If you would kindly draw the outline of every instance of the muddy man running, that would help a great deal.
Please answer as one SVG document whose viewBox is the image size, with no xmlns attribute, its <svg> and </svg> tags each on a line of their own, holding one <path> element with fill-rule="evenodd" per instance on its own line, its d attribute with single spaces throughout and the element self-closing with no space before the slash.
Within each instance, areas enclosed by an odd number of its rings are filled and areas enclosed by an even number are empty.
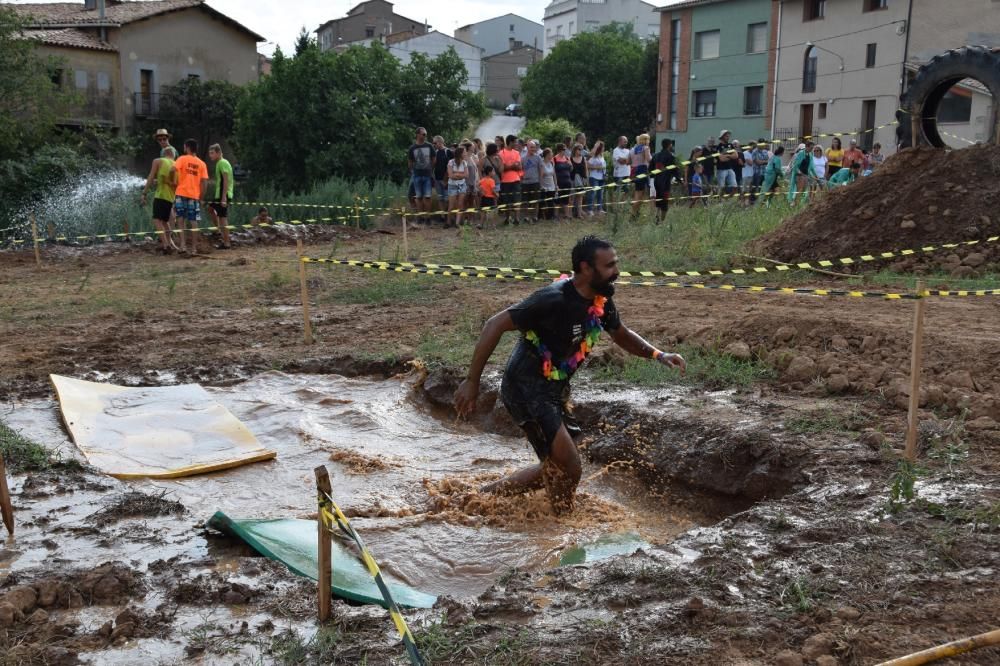
<svg viewBox="0 0 1000 666">
<path fill-rule="evenodd" d="M 687 365 L 681 355 L 661 352 L 622 324 L 613 298 L 615 281 L 619 274 L 617 253 L 610 243 L 594 236 L 587 236 L 577 242 L 572 251 L 573 277 L 561 279 L 538 290 L 521 302 L 502 311 L 488 320 L 476 345 L 468 375 L 455 393 L 455 408 L 461 416 L 475 409 L 483 369 L 505 332 L 517 330 L 522 334 L 506 366 L 501 385 L 501 399 L 513 418 L 524 431 L 540 462 L 515 472 L 485 487 L 485 491 L 506 494 L 517 494 L 544 488 L 556 513 L 572 510 L 575 491 L 581 477 L 581 463 L 576 444 L 581 432 L 571 414 L 569 405 L 571 377 L 584 362 L 603 331 L 607 331 L 615 343 L 631 354 L 651 359 L 684 372 Z"/>
</svg>

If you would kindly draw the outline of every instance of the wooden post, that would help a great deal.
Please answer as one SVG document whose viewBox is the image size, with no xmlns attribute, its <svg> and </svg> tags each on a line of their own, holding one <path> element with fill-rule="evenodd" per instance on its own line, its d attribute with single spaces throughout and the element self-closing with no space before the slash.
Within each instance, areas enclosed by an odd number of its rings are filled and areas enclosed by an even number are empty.
<svg viewBox="0 0 1000 666">
<path fill-rule="evenodd" d="M 360 230 L 360 216 L 359 199 L 356 195 L 354 199 L 355 205 L 354 204 L 355 219 L 355 223 L 356 229 Z"/>
<path fill-rule="evenodd" d="M 303 253 L 303 245 L 301 239 L 297 239 L 297 254 L 299 261 L 300 288 L 304 323 L 304 336 L 306 344 L 313 344 L 314 341 L 311 326 L 309 306 L 309 298 L 306 274 L 306 269 L 305 262 L 302 261 Z"/>
<path fill-rule="evenodd" d="M 37 225 L 36 219 L 34 213 L 31 216 L 31 223 L 35 258 L 36 262 L 36 266 L 41 266 Z"/>
<path fill-rule="evenodd" d="M 13 536 L 14 532 L 14 522 L 13 509 L 6 477 L 6 472 L 2 454 L 0 454 L 0 513 L 2 513 L 2 518 L 9 535 Z"/>
<path fill-rule="evenodd" d="M 47 222 L 47 237 L 51 240 L 55 240 L 56 234 L 55 227 L 52 222 Z"/>
<path fill-rule="evenodd" d="M 324 510 L 332 511 L 328 497 L 332 492 L 330 479 L 325 464 L 313 469 L 316 479 L 318 510 L 317 519 L 318 541 L 318 614 L 320 623 L 328 620 L 331 613 L 332 591 L 332 553 L 330 528 L 324 515 Z"/>
<path fill-rule="evenodd" d="M 918 296 L 915 306 L 910 373 L 910 390 L 905 449 L 905 458 L 910 461 L 915 461 L 917 454 L 918 431 L 919 427 L 918 414 L 920 391 L 920 377 L 922 366 L 922 355 L 924 315 L 926 300 L 923 296 L 925 288 L 924 280 L 918 280 L 916 286 L 916 292 Z"/>
<path fill-rule="evenodd" d="M 918 136 L 920 131 L 921 124 L 919 115 L 921 110 L 915 108 L 911 110 L 911 147 L 916 148 L 919 142 Z"/>
<path fill-rule="evenodd" d="M 404 262 L 409 260 L 408 243 L 408 229 L 407 231 L 408 224 L 406 212 L 404 210 L 401 215 L 402 225 L 403 247 L 403 258 Z"/>
</svg>

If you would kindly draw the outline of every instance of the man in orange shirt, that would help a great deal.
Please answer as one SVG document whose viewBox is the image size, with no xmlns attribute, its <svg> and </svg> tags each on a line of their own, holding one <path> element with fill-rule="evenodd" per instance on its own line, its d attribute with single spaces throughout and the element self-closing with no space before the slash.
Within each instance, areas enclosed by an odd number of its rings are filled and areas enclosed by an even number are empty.
<svg viewBox="0 0 1000 666">
<path fill-rule="evenodd" d="M 515 225 L 518 221 L 517 216 L 519 212 L 520 202 L 522 166 L 520 152 L 516 149 L 517 137 L 509 134 L 506 138 L 506 147 L 498 152 L 503 165 L 501 178 L 500 201 L 504 211 L 504 224 L 510 224 L 512 212 Z"/>
<path fill-rule="evenodd" d="M 864 155 L 862 151 L 858 149 L 857 140 L 852 139 L 848 150 L 844 152 L 842 167 L 845 168 L 850 169 L 853 163 L 863 164 L 864 160 Z"/>
<path fill-rule="evenodd" d="M 184 228 L 190 227 L 191 254 L 197 253 L 196 229 L 200 220 L 200 201 L 205 198 L 209 176 L 206 163 L 197 157 L 198 142 L 194 139 L 188 139 L 183 143 L 184 155 L 176 160 L 170 174 L 176 181 L 174 209 L 181 239 L 181 252 L 186 251 Z"/>
</svg>

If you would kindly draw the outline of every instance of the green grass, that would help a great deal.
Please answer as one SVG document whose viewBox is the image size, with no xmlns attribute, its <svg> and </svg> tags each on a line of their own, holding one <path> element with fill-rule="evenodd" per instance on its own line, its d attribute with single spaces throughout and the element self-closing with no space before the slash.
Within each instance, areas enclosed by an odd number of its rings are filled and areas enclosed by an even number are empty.
<svg viewBox="0 0 1000 666">
<path fill-rule="evenodd" d="M 336 288 L 324 294 L 321 301 L 333 303 L 370 304 L 389 306 L 402 303 L 427 302 L 435 298 L 440 285 L 421 275 L 373 272 L 365 286 L 354 286 L 343 288 Z M 336 278 L 331 273 L 329 278 Z"/>
<path fill-rule="evenodd" d="M 845 412 L 828 409 L 816 410 L 785 420 L 785 427 L 788 432 L 795 434 L 818 434 L 826 432 L 848 433 L 857 432 L 870 422 L 871 418 L 859 405 L 855 404 L 849 411 Z"/>
<path fill-rule="evenodd" d="M 938 290 L 981 290 L 1000 289 L 1000 274 L 994 273 L 986 273 L 977 278 L 955 278 L 945 273 L 934 272 L 919 276 L 898 273 L 887 270 L 883 270 L 861 277 L 853 278 L 847 282 L 853 286 L 869 286 L 892 287 L 908 291 L 916 290 L 916 283 L 919 279 L 924 281 L 927 289 Z"/>
<path fill-rule="evenodd" d="M 758 360 L 743 361 L 724 354 L 720 351 L 688 345 L 679 345 L 674 351 L 681 354 L 687 362 L 687 373 L 682 377 L 678 372 L 646 359 L 630 356 L 625 359 L 623 367 L 609 365 L 588 371 L 597 381 L 622 382 L 644 386 L 654 386 L 674 384 L 692 385 L 714 390 L 731 388 L 745 389 L 757 382 L 770 380 L 777 376 L 774 368 Z"/>
<path fill-rule="evenodd" d="M 486 666 L 537 666 L 547 662 L 539 662 L 534 648 L 538 645 L 537 633 L 524 629 L 517 631 L 499 629 L 500 635 L 494 635 L 496 629 L 473 622 L 458 626 L 450 626 L 444 620 L 427 625 L 414 632 L 415 641 L 428 666 L 439 664 L 468 663 Z"/>
<path fill-rule="evenodd" d="M 65 469 L 75 469 L 80 468 L 79 462 L 71 458 L 67 459 L 43 446 L 29 439 L 0 420 L 0 450 L 7 470 L 12 473 L 43 471 L 56 468 Z"/>
</svg>

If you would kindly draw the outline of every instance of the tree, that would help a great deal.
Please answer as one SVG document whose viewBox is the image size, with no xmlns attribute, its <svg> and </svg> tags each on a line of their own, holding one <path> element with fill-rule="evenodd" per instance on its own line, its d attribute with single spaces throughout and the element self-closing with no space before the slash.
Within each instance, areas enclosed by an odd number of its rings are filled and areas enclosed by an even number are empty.
<svg viewBox="0 0 1000 666">
<path fill-rule="evenodd" d="M 527 117 L 563 118 L 580 127 L 592 138 L 604 137 L 608 141 L 621 134 L 630 136 L 647 131 L 655 116 L 656 100 L 658 46 L 655 41 L 642 42 L 632 31 L 630 25 L 613 23 L 594 32 L 585 32 L 559 43 L 546 58 L 531 66 L 522 84 L 523 103 Z"/>
<path fill-rule="evenodd" d="M 192 77 L 172 86 L 161 96 L 159 117 L 154 123 L 157 127 L 164 126 L 170 128 L 177 142 L 191 137 L 197 139 L 202 150 L 212 143 L 230 140 L 233 135 L 237 106 L 246 94 L 246 89 L 225 81 L 203 81 Z M 155 128 L 149 124 L 144 128 L 150 132 Z M 181 150 L 179 142 L 176 147 Z"/>
<path fill-rule="evenodd" d="M 293 58 L 275 53 L 271 76 L 252 86 L 237 110 L 236 134 L 243 161 L 258 182 L 270 184 L 285 192 L 305 191 L 317 182 L 336 175 L 349 179 L 376 178 L 402 178 L 406 169 L 405 151 L 418 124 L 427 127 L 431 133 L 456 134 L 486 112 L 482 96 L 463 90 L 467 75 L 460 58 L 452 51 L 432 59 L 417 55 L 405 67 L 380 44 L 350 47 L 342 53 L 322 52 L 313 40 L 307 40 Z"/>
<path fill-rule="evenodd" d="M 554 149 L 557 144 L 562 142 L 566 136 L 574 137 L 581 130 L 567 120 L 561 118 L 553 119 L 532 117 L 527 122 L 521 134 L 524 136 L 539 140 L 541 146 Z"/>
<path fill-rule="evenodd" d="M 64 115 L 74 100 L 73 96 L 63 91 L 59 85 L 60 63 L 55 59 L 43 59 L 36 54 L 33 42 L 22 35 L 23 22 L 17 13 L 8 7 L 0 6 L 0 93 L 0 160 L 17 158 L 41 146 L 53 136 L 59 119 Z"/>
</svg>

